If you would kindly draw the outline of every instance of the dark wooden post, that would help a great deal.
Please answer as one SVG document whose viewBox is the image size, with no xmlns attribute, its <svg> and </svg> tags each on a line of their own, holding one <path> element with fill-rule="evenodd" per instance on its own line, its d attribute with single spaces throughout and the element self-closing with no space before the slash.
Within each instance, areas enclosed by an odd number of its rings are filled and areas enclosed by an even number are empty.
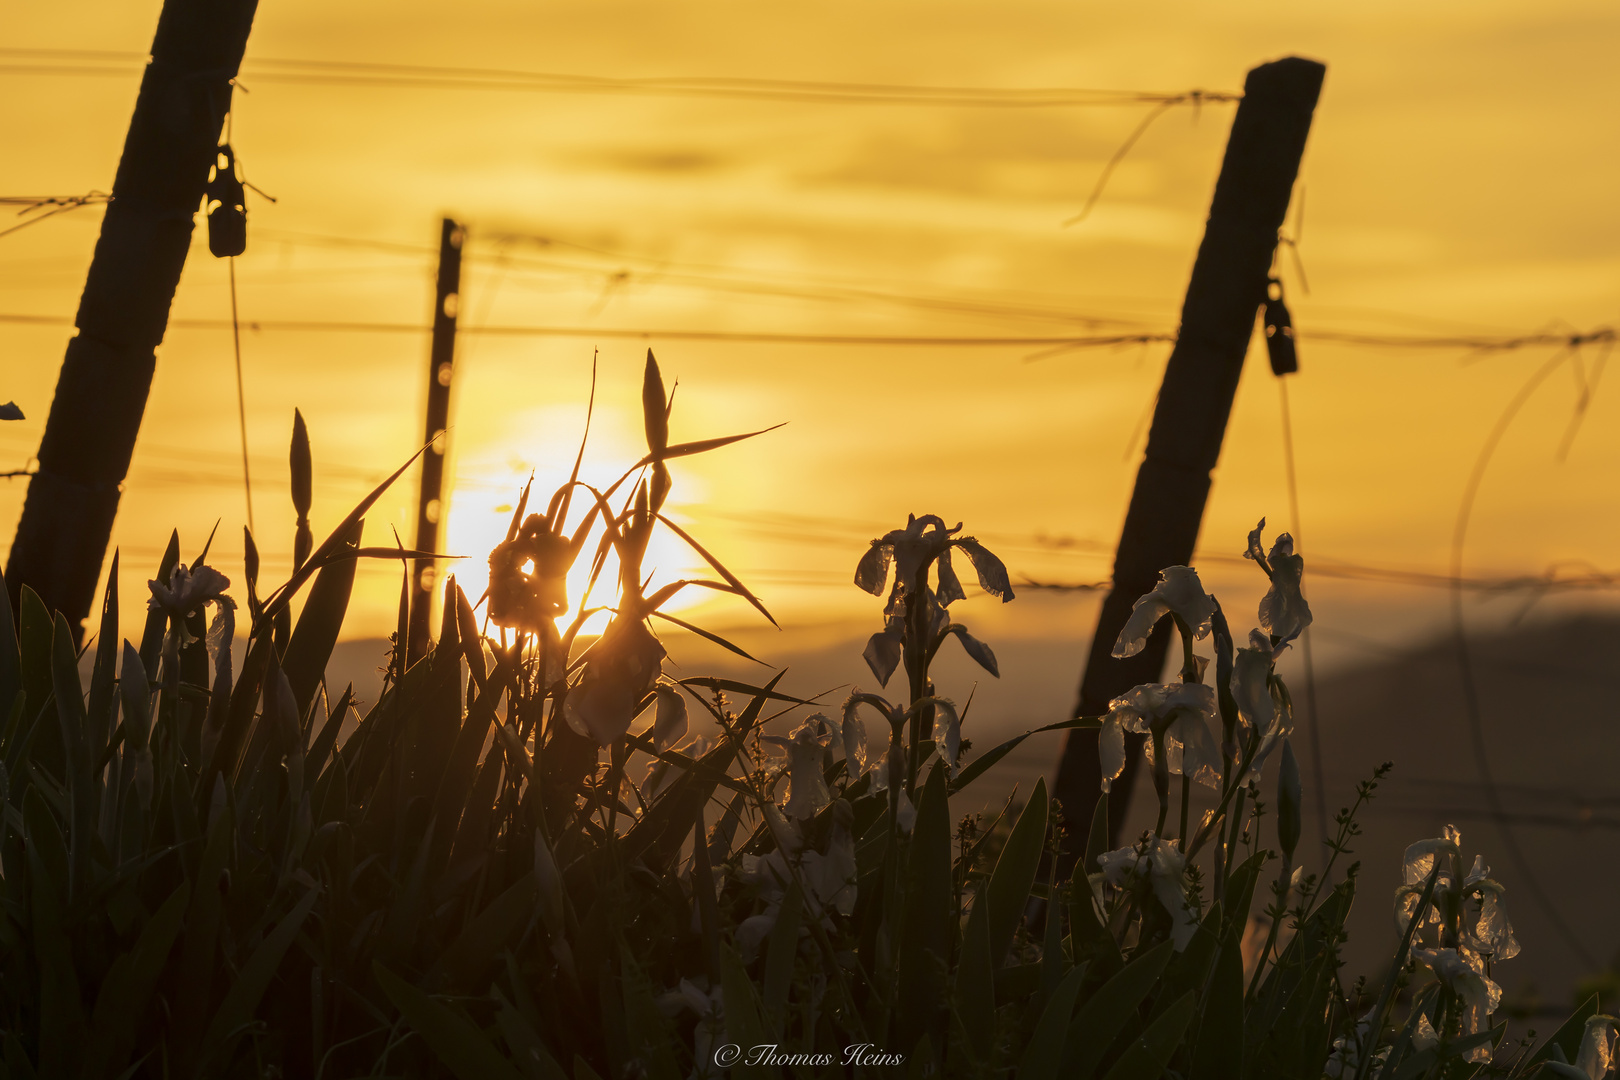
<svg viewBox="0 0 1620 1080">
<path fill-rule="evenodd" d="M 50 609 L 62 611 L 77 636 L 89 611 L 155 369 L 155 350 L 164 337 L 170 305 L 185 259 L 256 8 L 256 0 L 165 0 L 75 323 L 79 332 L 69 343 L 6 571 L 14 612 L 20 587 L 29 585 Z"/>
<path fill-rule="evenodd" d="M 447 504 L 443 491 L 443 470 L 448 447 L 448 417 L 458 313 L 462 251 L 466 230 L 448 217 L 442 223 L 425 412 L 425 440 L 432 444 L 423 456 L 415 544 L 418 551 L 438 551 Z M 417 559 L 414 564 L 409 633 L 408 661 L 413 662 L 425 654 L 428 645 L 436 570 L 433 559 Z"/>
<path fill-rule="evenodd" d="M 1100 715 L 1110 700 L 1138 684 L 1160 681 L 1173 631 L 1166 617 L 1138 655 L 1121 660 L 1110 653 L 1136 599 L 1154 586 L 1161 568 L 1190 562 L 1257 311 L 1266 300 L 1268 272 L 1288 206 L 1325 71 L 1321 63 L 1292 57 L 1251 69 L 1234 121 L 1204 235 L 1187 289 L 1178 338 L 1168 363 L 1116 555 L 1112 590 L 1103 602 L 1080 690 L 1076 715 Z M 1082 845 L 1101 790 L 1096 732 L 1071 732 L 1053 788 L 1072 824 L 1071 841 Z M 1108 802 L 1111 839 L 1116 843 L 1140 755 L 1141 735 L 1129 745 L 1126 771 L 1112 786 Z"/>
</svg>

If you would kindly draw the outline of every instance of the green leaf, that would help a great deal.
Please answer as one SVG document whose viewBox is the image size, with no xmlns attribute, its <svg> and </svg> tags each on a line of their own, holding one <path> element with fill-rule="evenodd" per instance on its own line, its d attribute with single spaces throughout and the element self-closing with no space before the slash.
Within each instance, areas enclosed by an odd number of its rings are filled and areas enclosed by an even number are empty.
<svg viewBox="0 0 1620 1080">
<path fill-rule="evenodd" d="M 1081 1080 L 1092 1075 L 1117 1037 L 1137 1013 L 1141 1003 L 1155 987 L 1172 955 L 1173 943 L 1166 941 L 1138 955 L 1091 996 L 1069 1026 L 1064 1044 L 1063 1075 Z"/>
<path fill-rule="evenodd" d="M 203 1061 L 208 1062 L 220 1057 L 253 1018 L 265 993 L 280 967 L 283 958 L 319 897 L 319 891 L 312 887 L 263 940 L 245 964 L 239 969 L 210 1021 L 203 1042 Z"/>
<path fill-rule="evenodd" d="M 991 961 L 988 892 L 987 882 L 978 889 L 964 929 L 953 994 L 957 1015 L 967 1036 L 970 1049 L 981 1060 L 988 1059 L 991 1053 L 995 1018 L 994 967 Z"/>
<path fill-rule="evenodd" d="M 1158 1080 L 1181 1042 L 1183 1035 L 1195 1012 L 1195 992 L 1189 991 L 1164 1010 L 1127 1049 L 1105 1076 L 1104 1080 Z"/>
<path fill-rule="evenodd" d="M 961 770 L 949 787 L 952 794 L 963 789 L 1032 735 L 1061 730 L 1097 730 L 1101 722 L 1095 718 L 1076 718 L 1036 728 L 1007 740 L 976 758 Z"/>
<path fill-rule="evenodd" d="M 1237 931 L 1228 924 L 1207 993 L 1203 999 L 1189 1076 L 1190 1080 L 1241 1080 L 1244 1053 L 1243 966 L 1241 940 Z"/>
<path fill-rule="evenodd" d="M 1111 978 L 1123 968 L 1124 961 L 1114 937 L 1099 918 L 1091 885 L 1087 879 L 1085 862 L 1076 865 L 1071 881 L 1069 897 L 1071 935 L 1075 960 L 1090 959 L 1093 972 L 1104 978 Z"/>
<path fill-rule="evenodd" d="M 108 573 L 102 616 L 96 641 L 96 648 L 87 709 L 87 742 L 90 763 L 99 760 L 115 724 L 115 707 L 114 686 L 118 648 L 118 630 L 119 610 L 117 586 L 119 561 L 119 551 L 115 549 Z"/>
<path fill-rule="evenodd" d="M 1527 1061 L 1527 1065 L 1532 1066 L 1550 1059 L 1555 1045 L 1562 1051 L 1566 1062 L 1573 1061 L 1577 1058 L 1587 1019 L 1599 1012 L 1600 1002 L 1598 995 L 1593 994 L 1582 1002 L 1569 1017 L 1550 1037 L 1540 1044 Z"/>
<path fill-rule="evenodd" d="M 39 1019 L 38 1056 L 39 1072 L 48 1077 L 79 1076 L 78 1065 L 88 1032 L 68 929 L 63 920 L 67 912 L 68 855 L 61 832 L 35 787 L 24 794 L 24 819 L 29 862 L 31 937 L 38 970 L 37 1010 Z"/>
<path fill-rule="evenodd" d="M 140 649 L 143 666 L 148 673 L 155 673 L 158 669 L 161 646 L 167 623 L 166 614 L 160 609 L 148 609 Z M 177 530 L 172 532 L 153 580 L 168 584 L 173 570 L 179 561 L 179 542 Z"/>
<path fill-rule="evenodd" d="M 763 984 L 763 1014 L 773 1039 L 780 1038 L 784 1029 L 787 1003 L 798 949 L 804 904 L 801 889 L 796 881 L 791 883 L 783 899 L 768 939 Z"/>
<path fill-rule="evenodd" d="M 458 1080 L 523 1080 L 522 1076 L 490 1043 L 473 1023 L 440 1002 L 394 975 L 379 962 L 373 962 L 372 971 L 379 986 L 405 1019 L 439 1059 Z"/>
<path fill-rule="evenodd" d="M 901 926 L 889 929 L 899 942 L 898 999 L 894 1031 L 898 1044 L 908 1046 L 927 1035 L 939 1051 L 943 1051 L 948 1017 L 944 995 L 954 926 L 951 833 L 944 765 L 935 763 L 918 799 L 903 885 L 905 917 Z M 990 912 L 992 932 L 996 912 L 993 906 Z"/>
<path fill-rule="evenodd" d="M 657 456 L 668 450 L 668 426 L 667 399 L 660 371 L 650 347 L 647 352 L 642 393 L 645 435 L 650 455 Z"/>
<path fill-rule="evenodd" d="M 306 713 L 323 678 L 345 616 L 355 577 L 357 562 L 352 559 L 342 559 L 320 568 L 281 660 L 301 716 Z M 346 531 L 327 542 L 340 550 L 345 547 L 357 547 L 364 525 L 363 520 L 355 520 Z"/>
<path fill-rule="evenodd" d="M 170 951 L 182 925 L 191 892 L 189 882 L 182 882 L 143 927 L 134 947 L 114 960 L 103 980 L 92 1015 L 92 1037 L 87 1053 L 85 1076 L 113 1076 L 126 1065 L 136 1046 L 136 1025 L 142 1021 L 149 1000 L 165 967 Z"/>
<path fill-rule="evenodd" d="M 722 986 L 727 1039 L 744 1048 L 767 1045 L 770 1041 L 762 1015 L 762 1007 L 754 986 L 737 954 L 728 947 L 721 947 Z M 731 1069 L 731 1075 L 739 1080 L 768 1080 L 781 1077 L 781 1069 L 763 1064 L 749 1064 L 746 1053 Z"/>
<path fill-rule="evenodd" d="M 1065 1038 L 1087 968 L 1082 964 L 1068 973 L 1051 996 L 1021 1057 L 1018 1073 L 1019 1080 L 1056 1080 L 1060 1077 Z M 1049 917 L 1056 918 L 1055 910 Z"/>
<path fill-rule="evenodd" d="M 532 872 L 521 877 L 491 902 L 474 918 L 440 956 L 436 964 L 445 974 L 449 987 L 476 992 L 497 962 L 502 951 L 507 948 L 515 948 L 521 933 L 536 915 L 535 905 L 538 892 L 535 876 Z"/>
<path fill-rule="evenodd" d="M 1038 869 L 1046 838 L 1048 811 L 1048 800 L 1045 781 L 1042 777 L 1037 780 L 1030 797 L 999 856 L 983 897 L 988 901 L 990 959 L 993 968 L 999 968 L 1004 961 L 1024 912 Z"/>
<path fill-rule="evenodd" d="M 510 1056 L 528 1080 L 568 1080 L 568 1075 L 562 1068 L 523 1013 L 505 998 L 498 987 L 492 987 L 492 992 L 498 1004 L 496 1022 L 507 1044 Z"/>
<path fill-rule="evenodd" d="M 70 905 L 76 903 L 92 889 L 91 870 L 97 832 L 95 827 L 97 789 L 93 782 L 84 703 L 81 697 L 76 654 L 72 633 L 64 616 L 56 615 L 52 649 L 52 678 L 62 741 L 66 753 L 65 772 L 70 803 L 68 842 L 70 859 L 67 900 Z"/>
<path fill-rule="evenodd" d="M 0 716 L 10 716 L 14 701 L 23 691 L 22 669 L 16 629 L 17 625 L 4 575 L 0 572 Z"/>
<path fill-rule="evenodd" d="M 635 962 L 628 948 L 620 944 L 620 967 L 626 1030 L 629 1043 L 626 1058 L 631 1074 L 646 1077 L 650 1080 L 683 1080 L 673 1051 L 676 1039 L 672 1025 L 659 1009 L 648 978 Z"/>
<path fill-rule="evenodd" d="M 1088 874 L 1099 872 L 1099 857 L 1109 850 L 1108 793 L 1104 792 L 1099 799 L 1092 816 L 1083 859 L 1084 872 Z"/>
</svg>

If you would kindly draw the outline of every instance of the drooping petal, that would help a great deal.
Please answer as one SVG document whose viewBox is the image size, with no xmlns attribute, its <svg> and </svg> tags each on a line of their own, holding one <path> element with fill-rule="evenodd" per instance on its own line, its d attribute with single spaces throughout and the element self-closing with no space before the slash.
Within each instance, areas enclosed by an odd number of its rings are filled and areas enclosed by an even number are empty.
<svg viewBox="0 0 1620 1080">
<path fill-rule="evenodd" d="M 885 686 L 902 659 L 903 640 L 899 632 L 892 626 L 888 626 L 885 630 L 871 636 L 864 651 L 863 656 L 880 685 Z"/>
<path fill-rule="evenodd" d="M 1101 790 L 1107 793 L 1111 788 L 1111 783 L 1121 775 L 1125 764 L 1124 732 L 1119 719 L 1115 714 L 1111 713 L 1104 717 L 1099 732 L 1099 757 L 1101 768 Z"/>
<path fill-rule="evenodd" d="M 846 763 L 846 775 L 852 783 L 864 773 L 868 757 L 867 733 L 863 722 L 854 710 L 846 707 L 840 732 Z"/>
<path fill-rule="evenodd" d="M 949 547 L 938 555 L 936 562 L 938 580 L 937 601 L 943 607 L 947 607 L 955 601 L 965 599 L 965 593 L 951 563 Z"/>
<path fill-rule="evenodd" d="M 1265 518 L 1262 517 L 1256 527 L 1248 535 L 1244 557 L 1264 565 L 1263 531 L 1265 526 Z"/>
<path fill-rule="evenodd" d="M 1237 650 L 1234 659 L 1230 688 L 1241 717 L 1255 729 L 1263 734 L 1272 730 L 1276 724 L 1277 712 L 1276 703 L 1270 692 L 1269 679 L 1273 664 L 1273 655 L 1267 640 L 1257 632 L 1251 635 L 1250 647 Z"/>
<path fill-rule="evenodd" d="M 873 540 L 869 549 L 860 560 L 855 571 L 854 584 L 875 596 L 882 595 L 894 549 L 881 540 Z"/>
<path fill-rule="evenodd" d="M 1145 646 L 1147 638 L 1155 625 L 1167 614 L 1173 614 L 1190 629 L 1195 639 L 1201 639 L 1209 633 L 1215 605 L 1204 590 L 1195 570 L 1184 566 L 1172 566 L 1161 571 L 1158 582 L 1152 590 L 1138 598 L 1112 650 L 1112 656 L 1123 658 L 1138 654 Z"/>
<path fill-rule="evenodd" d="M 957 762 L 960 752 L 960 718 L 952 702 L 941 698 L 934 703 L 935 715 L 932 736 L 946 764 L 950 776 L 954 779 L 959 770 Z"/>
<path fill-rule="evenodd" d="M 1014 597 L 1007 571 L 1001 560 L 973 538 L 963 537 L 954 541 L 969 557 L 975 568 L 981 586 L 987 593 L 1009 603 Z"/>
<path fill-rule="evenodd" d="M 993 676 L 999 678 L 999 666 L 994 653 L 989 645 L 972 636 L 965 627 L 958 624 L 952 627 L 952 631 L 959 639 L 964 649 L 971 658 Z"/>
<path fill-rule="evenodd" d="M 1219 789 L 1221 764 L 1217 747 L 1203 714 L 1183 710 L 1166 731 L 1167 740 L 1173 738 L 1179 752 L 1172 752 L 1167 741 L 1167 757 L 1170 772 L 1186 775 L 1196 782 L 1215 789 Z"/>
</svg>

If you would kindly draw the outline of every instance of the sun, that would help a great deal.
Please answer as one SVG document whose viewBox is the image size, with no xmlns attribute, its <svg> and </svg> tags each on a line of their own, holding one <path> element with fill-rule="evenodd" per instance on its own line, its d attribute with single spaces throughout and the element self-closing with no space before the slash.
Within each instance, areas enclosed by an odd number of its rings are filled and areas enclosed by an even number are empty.
<svg viewBox="0 0 1620 1080">
<path fill-rule="evenodd" d="M 577 433 L 570 433 L 562 419 L 561 410 L 545 409 L 533 424 L 517 425 L 543 436 L 501 444 L 477 441 L 457 455 L 443 550 L 457 557 L 443 569 L 454 576 L 471 603 L 478 604 L 489 584 L 488 553 L 505 540 L 524 484 L 534 477 L 525 515 L 545 512 L 553 493 L 566 483 L 578 450 Z M 633 429 L 626 417 L 599 407 L 580 468 L 581 481 L 603 491 L 646 451 L 639 443 L 639 415 Z M 597 524 L 567 577 L 569 612 L 559 623 L 565 629 L 582 609 L 610 607 L 616 603 L 619 562 L 610 546 L 594 587 L 589 590 L 591 566 L 601 533 Z M 651 575 L 651 589 L 663 583 L 703 574 L 702 560 L 667 529 L 654 529 L 643 563 L 643 575 Z M 572 501 L 565 530 L 570 534 L 582 524 L 591 506 L 589 493 L 578 489 Z M 673 613 L 709 599 L 700 589 L 679 592 L 663 608 Z M 604 610 L 589 616 L 580 633 L 599 634 L 612 615 Z M 693 480 L 676 476 L 676 489 L 691 499 Z M 632 489 L 626 484 L 614 498 L 616 511 Z M 665 512 L 680 520 L 672 507 Z"/>
</svg>

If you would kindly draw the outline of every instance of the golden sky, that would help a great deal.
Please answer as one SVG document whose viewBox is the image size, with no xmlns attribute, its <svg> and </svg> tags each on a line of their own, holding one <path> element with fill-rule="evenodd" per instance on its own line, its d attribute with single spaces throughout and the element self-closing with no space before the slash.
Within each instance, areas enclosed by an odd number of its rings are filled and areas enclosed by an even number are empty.
<svg viewBox="0 0 1620 1080">
<path fill-rule="evenodd" d="M 1291 385 L 1302 522 L 1289 521 L 1278 390 L 1261 353 L 1253 354 L 1237 399 L 1200 546 L 1232 555 L 1258 516 L 1300 532 L 1309 559 L 1444 573 L 1462 488 L 1491 424 L 1552 347 L 1496 355 L 1312 341 L 1311 330 L 1428 335 L 1586 329 L 1614 321 L 1620 276 L 1620 211 L 1613 196 L 1620 12 L 1612 3 L 859 4 L 263 2 L 249 43 L 233 137 L 248 178 L 279 201 L 254 200 L 238 281 L 243 320 L 426 324 L 440 215 L 469 227 L 462 326 L 1002 337 L 1173 330 L 1234 106 L 1171 109 L 1141 139 L 1086 222 L 1063 228 L 1146 106 L 923 106 L 285 81 L 273 60 L 314 60 L 491 68 L 613 78 L 758 78 L 999 88 L 1238 89 L 1251 65 L 1294 52 L 1330 67 L 1301 173 L 1305 283 L 1284 263 L 1303 361 Z M 758 590 L 786 626 L 838 626 L 877 615 L 848 579 L 865 540 L 917 513 L 935 512 L 992 542 L 1017 574 L 1067 582 L 1105 579 L 1167 345 L 1079 351 L 1032 360 L 1033 347 L 828 346 L 653 339 L 667 378 L 679 378 L 675 439 L 788 423 L 772 435 L 676 466 L 675 506 L 692 530 Z M 579 436 L 594 349 L 601 366 L 589 475 L 607 479 L 639 452 L 640 340 L 581 336 L 464 336 L 454 392 L 449 550 L 472 556 L 460 575 L 480 585 L 483 557 L 524 477 L 558 478 Z M 287 570 L 293 534 L 284 455 L 295 405 L 307 418 L 315 450 L 317 535 L 418 445 L 426 335 L 275 329 L 242 339 L 256 516 L 269 579 Z M 1564 461 L 1557 451 L 1601 351 L 1590 347 L 1545 382 L 1509 431 L 1485 479 L 1467 550 L 1471 573 L 1539 573 L 1556 561 L 1616 564 L 1620 387 L 1600 384 Z M 215 563 L 239 568 L 243 500 L 229 332 L 173 327 L 164 346 L 117 526 L 128 625 L 171 526 L 189 559 L 219 517 Z M 110 186 L 139 79 L 139 58 L 96 60 L 114 74 L 39 73 L 35 58 L 0 55 L 0 194 L 66 195 Z M 89 207 L 0 239 L 0 315 L 72 316 L 100 215 Z M 10 3 L 0 9 L 8 48 L 146 51 L 159 3 Z M 15 398 L 29 419 L 0 428 L 0 469 L 19 467 L 38 446 L 68 328 L 0 322 L 0 400 Z M 1366 630 L 1378 613 L 1404 612 L 1397 637 L 1439 610 L 1436 590 L 1318 580 L 1318 609 Z M 1072 637 L 1089 634 L 1093 601 L 1064 595 L 994 614 L 998 633 Z M 199 231 L 172 313 L 177 320 L 229 317 L 227 277 Z M 363 572 L 348 634 L 387 634 L 398 592 L 397 568 Z M 371 543 L 406 530 L 415 485 L 404 483 L 369 516 Z M 0 546 L 10 542 L 24 483 L 0 481 Z M 707 606 L 712 625 L 746 622 L 741 604 Z M 666 577 L 692 565 L 673 545 L 659 553 Z M 1219 584 L 1242 571 L 1211 563 L 1205 577 Z"/>
</svg>

